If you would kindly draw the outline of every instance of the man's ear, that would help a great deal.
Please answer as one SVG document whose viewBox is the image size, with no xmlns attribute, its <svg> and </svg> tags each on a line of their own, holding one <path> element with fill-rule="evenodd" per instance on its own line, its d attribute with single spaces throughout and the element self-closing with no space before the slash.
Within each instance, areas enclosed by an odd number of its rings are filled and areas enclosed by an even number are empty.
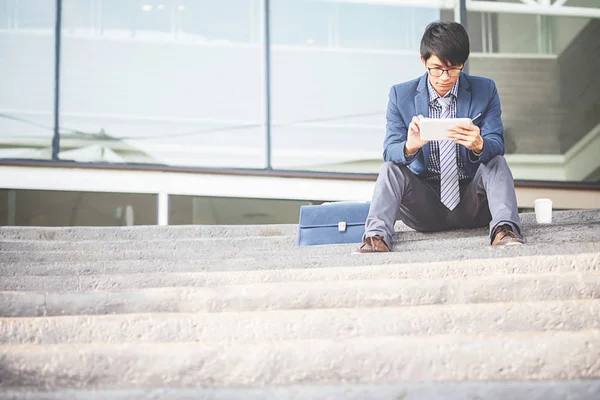
<svg viewBox="0 0 600 400">
<path fill-rule="evenodd" d="M 420 59 L 424 66 L 426 66 L 426 61 L 423 56 L 420 56 Z"/>
</svg>

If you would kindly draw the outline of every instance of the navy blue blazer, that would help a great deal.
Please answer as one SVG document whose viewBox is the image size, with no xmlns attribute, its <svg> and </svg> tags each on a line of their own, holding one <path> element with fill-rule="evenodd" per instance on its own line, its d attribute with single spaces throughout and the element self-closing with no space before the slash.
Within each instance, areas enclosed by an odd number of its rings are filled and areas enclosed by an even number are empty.
<svg viewBox="0 0 600 400">
<path fill-rule="evenodd" d="M 503 125 L 501 119 L 501 106 L 495 83 L 491 79 L 469 75 L 462 73 L 460 77 L 456 118 L 464 117 L 474 119 L 480 112 L 482 116 L 473 121 L 480 129 L 484 143 L 483 152 L 479 158 L 460 144 L 460 153 L 465 162 L 465 168 L 469 179 L 473 179 L 480 163 L 485 163 L 498 155 L 503 155 L 505 150 Z M 386 136 L 384 142 L 384 161 L 392 161 L 399 164 L 408 166 L 418 177 L 426 173 L 428 166 L 430 154 L 430 143 L 422 147 L 411 162 L 407 162 L 404 152 L 407 135 L 408 127 L 413 117 L 418 115 L 429 116 L 429 102 L 427 86 L 427 73 L 420 78 L 393 86 L 390 91 L 387 112 Z"/>
</svg>

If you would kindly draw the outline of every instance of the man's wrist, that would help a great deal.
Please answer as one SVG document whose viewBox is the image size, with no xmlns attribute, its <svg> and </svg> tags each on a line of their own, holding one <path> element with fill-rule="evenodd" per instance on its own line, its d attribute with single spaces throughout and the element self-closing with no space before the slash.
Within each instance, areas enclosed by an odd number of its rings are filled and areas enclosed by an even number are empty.
<svg viewBox="0 0 600 400">
<path fill-rule="evenodd" d="M 483 143 L 481 147 L 479 150 L 477 149 L 472 150 L 473 154 L 477 157 L 481 156 L 481 155 L 483 151 Z"/>
<path fill-rule="evenodd" d="M 420 148 L 414 149 L 409 148 L 405 143 L 404 153 L 406 157 L 410 157 L 415 155 L 418 153 L 419 149 Z"/>
</svg>

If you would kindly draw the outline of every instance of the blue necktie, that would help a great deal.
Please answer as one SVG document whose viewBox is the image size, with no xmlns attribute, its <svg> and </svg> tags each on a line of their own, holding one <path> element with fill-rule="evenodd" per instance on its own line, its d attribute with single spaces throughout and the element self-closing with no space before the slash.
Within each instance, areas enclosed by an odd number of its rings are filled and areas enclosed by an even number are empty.
<svg viewBox="0 0 600 400">
<path fill-rule="evenodd" d="M 458 171 L 456 145 L 453 140 L 444 140 L 438 142 L 439 146 L 440 160 L 440 201 L 451 211 L 460 203 L 460 195 Z M 438 98 L 438 103 L 442 106 L 442 110 L 440 118 L 450 118 L 450 107 L 451 97 L 447 98 Z"/>
</svg>

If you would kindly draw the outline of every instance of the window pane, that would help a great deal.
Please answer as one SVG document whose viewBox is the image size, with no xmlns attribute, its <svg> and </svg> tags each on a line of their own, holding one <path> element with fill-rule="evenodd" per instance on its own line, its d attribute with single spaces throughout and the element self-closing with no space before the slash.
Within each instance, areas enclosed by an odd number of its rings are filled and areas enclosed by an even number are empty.
<svg viewBox="0 0 600 400">
<path fill-rule="evenodd" d="M 51 141 L 53 133 L 54 85 L 54 50 L 55 46 L 54 33 L 55 15 L 54 2 L 31 0 L 0 0 L 0 88 L 0 158 L 51 159 Z"/>
<path fill-rule="evenodd" d="M 595 78 L 595 73 L 600 67 L 600 52 L 592 50 L 598 48 L 600 33 L 600 19 L 503 14 L 488 14 L 486 21 L 492 23 L 483 26 L 484 37 L 495 39 L 483 44 L 483 53 L 471 55 L 471 74 L 484 76 L 495 79 L 502 104 L 507 157 L 516 179 L 559 181 L 600 181 L 600 159 L 596 156 L 600 151 L 600 81 Z M 475 36 L 474 25 L 470 24 L 470 34 Z M 541 29 L 531 31 L 532 26 Z M 550 49 L 549 54 L 540 54 Z"/>
<path fill-rule="evenodd" d="M 245 198 L 193 196 L 169 196 L 169 225 L 188 225 L 192 224 L 211 225 L 248 225 L 271 224 L 293 224 L 298 223 L 298 217 L 301 205 L 313 204 L 309 201 L 303 201 Z"/>
<path fill-rule="evenodd" d="M 7 207 L 8 190 L 0 190 L 0 223 L 9 225 L 24 226 L 116 226 L 139 225 L 156 225 L 156 195 L 136 194 L 55 191 L 37 190 L 12 190 L 15 202 L 14 208 Z"/>
<path fill-rule="evenodd" d="M 371 168 L 359 165 L 362 160 L 381 160 L 383 139 L 385 134 L 385 112 L 390 87 L 394 84 L 417 77 L 424 73 L 418 50 L 422 32 L 427 24 L 440 18 L 439 9 L 370 4 L 350 4 L 334 2 L 293 0 L 272 0 L 273 33 L 272 65 L 273 91 L 272 95 L 273 121 L 273 165 L 277 168 L 373 172 L 378 170 L 378 166 Z"/>
<path fill-rule="evenodd" d="M 85 161 L 160 163 L 173 165 L 264 167 L 264 50 L 261 44 L 261 2 L 257 0 L 64 0 L 65 22 L 63 32 L 63 74 L 61 118 L 63 126 L 69 133 L 61 137 L 61 158 Z"/>
</svg>

